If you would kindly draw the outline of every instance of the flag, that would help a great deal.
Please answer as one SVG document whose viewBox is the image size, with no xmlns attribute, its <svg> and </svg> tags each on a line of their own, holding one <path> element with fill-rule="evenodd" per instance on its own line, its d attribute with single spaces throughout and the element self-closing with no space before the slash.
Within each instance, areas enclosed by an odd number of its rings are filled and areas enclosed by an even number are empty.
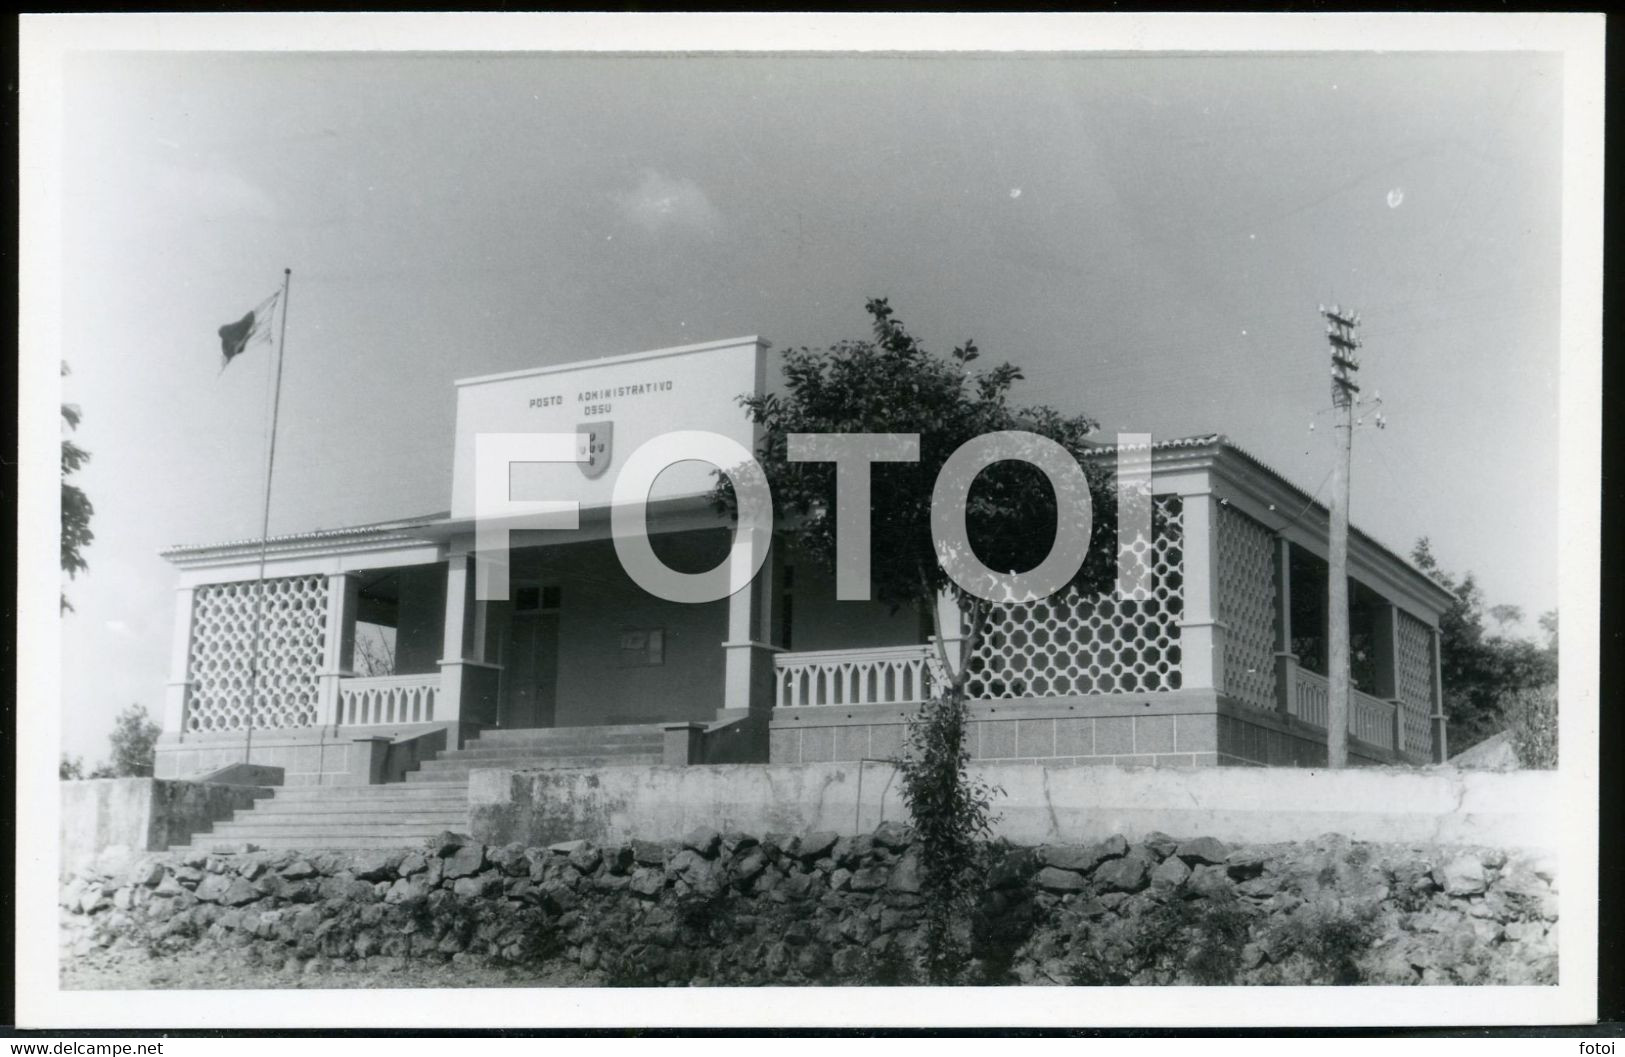
<svg viewBox="0 0 1625 1057">
<path fill-rule="evenodd" d="M 268 343 L 271 339 L 270 324 L 281 291 L 277 291 L 239 320 L 222 326 L 217 330 L 221 343 L 222 369 L 255 342 L 262 340 Z"/>
</svg>

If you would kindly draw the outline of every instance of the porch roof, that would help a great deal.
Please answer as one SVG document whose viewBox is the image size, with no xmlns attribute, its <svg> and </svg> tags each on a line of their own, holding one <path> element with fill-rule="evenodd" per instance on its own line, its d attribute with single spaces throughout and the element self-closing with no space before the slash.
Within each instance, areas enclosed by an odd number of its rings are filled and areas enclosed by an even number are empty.
<svg viewBox="0 0 1625 1057">
<path fill-rule="evenodd" d="M 1091 447 L 1084 458 L 1105 460 L 1122 452 L 1151 451 L 1154 474 L 1180 469 L 1210 467 L 1249 492 L 1270 492 L 1258 498 L 1282 500 L 1303 511 L 1294 521 L 1300 523 L 1311 514 L 1318 523 L 1328 518 L 1327 508 L 1308 492 L 1221 433 L 1214 432 L 1152 441 L 1150 445 L 1097 444 Z M 364 524 L 312 530 L 269 537 L 264 543 L 268 557 L 286 557 L 304 554 L 444 541 L 454 534 L 473 530 L 472 519 L 451 517 L 449 510 Z M 1350 525 L 1351 544 L 1359 550 L 1380 555 L 1400 577 L 1443 610 L 1455 600 L 1452 594 L 1423 572 L 1404 555 Z M 258 538 L 213 543 L 176 545 L 160 551 L 160 555 L 179 567 L 203 566 L 257 559 L 262 544 Z M 604 510 L 582 508 L 584 518 L 603 514 Z M 692 501 L 675 504 L 685 507 L 696 505 Z"/>
<path fill-rule="evenodd" d="M 375 546 L 379 544 L 429 542 L 427 532 L 431 526 L 448 521 L 449 512 L 441 512 L 356 525 L 310 530 L 267 537 L 263 543 L 268 556 L 282 556 L 315 548 L 335 550 L 357 545 Z M 160 551 L 158 555 L 177 565 L 210 564 L 258 556 L 263 541 L 258 537 L 219 542 L 173 545 Z"/>
</svg>

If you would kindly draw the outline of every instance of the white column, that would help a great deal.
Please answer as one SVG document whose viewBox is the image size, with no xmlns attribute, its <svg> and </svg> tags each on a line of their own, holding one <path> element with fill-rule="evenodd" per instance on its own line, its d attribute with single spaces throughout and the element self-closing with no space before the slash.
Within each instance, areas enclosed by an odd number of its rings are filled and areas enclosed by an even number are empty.
<svg viewBox="0 0 1625 1057">
<path fill-rule="evenodd" d="M 1441 640 L 1438 628 L 1434 627 L 1431 631 L 1431 649 L 1433 660 L 1432 685 L 1433 709 L 1431 718 L 1433 739 L 1431 760 L 1436 763 L 1442 763 L 1448 760 L 1447 722 L 1442 693 L 1442 673 Z"/>
<path fill-rule="evenodd" d="M 194 589 L 189 586 L 176 589 L 176 604 L 171 647 L 170 675 L 167 683 L 161 729 L 166 733 L 177 736 L 185 732 L 186 710 L 190 686 L 189 675 Z"/>
<path fill-rule="evenodd" d="M 1223 689 L 1223 624 L 1219 621 L 1218 580 L 1218 503 L 1210 492 L 1182 495 L 1183 547 L 1183 618 L 1181 622 L 1181 684 L 1184 689 Z"/>
<path fill-rule="evenodd" d="M 1292 649 L 1291 599 L 1292 595 L 1291 568 L 1291 544 L 1285 537 L 1277 536 L 1275 542 L 1275 597 L 1276 619 L 1275 665 L 1276 701 L 1277 711 L 1284 715 L 1290 715 L 1294 706 L 1294 701 L 1298 659 Z"/>
<path fill-rule="evenodd" d="M 349 666 L 353 652 L 360 583 L 357 573 L 347 572 L 329 575 L 326 584 L 326 630 L 323 665 L 318 677 L 318 725 L 336 727 L 344 720 L 339 714 L 340 680 L 355 675 Z"/>
<path fill-rule="evenodd" d="M 1373 641 L 1375 653 L 1375 682 L 1374 695 L 1388 701 L 1392 707 L 1392 735 L 1395 752 L 1405 752 L 1404 705 L 1399 696 L 1399 611 L 1392 601 L 1382 598 L 1375 610 L 1373 624 Z"/>
<path fill-rule="evenodd" d="M 935 599 L 936 613 L 936 626 L 941 630 L 940 640 L 950 668 L 949 676 L 959 672 L 964 661 L 963 646 L 965 638 L 963 620 L 955 594 L 949 590 L 941 590 Z"/>
<path fill-rule="evenodd" d="M 445 605 L 442 656 L 440 662 L 442 681 L 435 708 L 436 721 L 456 721 L 462 716 L 463 662 L 467 659 L 472 632 L 470 621 L 474 605 L 472 596 L 474 585 L 473 556 L 469 553 L 452 553 L 448 559 L 448 573 Z"/>
<path fill-rule="evenodd" d="M 728 598 L 727 639 L 721 644 L 724 651 L 724 709 L 765 709 L 773 706 L 772 657 L 780 650 L 771 644 L 772 596 L 771 554 L 751 582 Z"/>
</svg>

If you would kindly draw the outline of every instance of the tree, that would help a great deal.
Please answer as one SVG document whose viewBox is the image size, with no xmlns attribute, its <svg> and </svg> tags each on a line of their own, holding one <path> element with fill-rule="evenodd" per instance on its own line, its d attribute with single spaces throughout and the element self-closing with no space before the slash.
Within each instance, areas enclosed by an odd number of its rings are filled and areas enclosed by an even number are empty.
<svg viewBox="0 0 1625 1057">
<path fill-rule="evenodd" d="M 61 567 L 71 579 L 88 568 L 83 552 L 95 538 L 89 526 L 94 511 L 91 502 L 79 486 L 70 482 L 68 477 L 77 473 L 90 458 L 89 453 L 65 436 L 61 448 Z M 82 418 L 77 405 L 61 404 L 61 416 L 68 430 L 77 429 Z M 63 592 L 60 597 L 60 609 L 65 612 L 74 610 Z M 61 367 L 61 376 L 67 376 L 70 372 L 65 362 Z"/>
<path fill-rule="evenodd" d="M 1456 576 L 1441 568 L 1425 536 L 1414 547 L 1411 558 L 1419 568 L 1456 597 L 1440 620 L 1440 667 L 1445 709 L 1448 719 L 1448 745 L 1457 753 L 1508 727 L 1513 718 L 1511 710 L 1522 693 L 1555 685 L 1557 674 L 1557 611 L 1541 616 L 1540 625 L 1549 638 L 1546 645 L 1485 630 L 1486 616 L 1502 626 L 1522 617 L 1515 607 L 1487 607 L 1473 572 Z"/>
<path fill-rule="evenodd" d="M 364 677 L 392 676 L 396 674 L 396 662 L 394 634 L 385 634 L 394 630 L 370 624 L 358 625 L 354 645 L 353 668 L 358 675 Z"/>
<path fill-rule="evenodd" d="M 151 719 L 146 708 L 138 704 L 133 704 L 118 716 L 110 737 L 111 759 L 94 773 L 91 777 L 151 777 L 154 771 L 155 747 L 161 727 Z"/>
<path fill-rule="evenodd" d="M 59 767 L 59 780 L 77 780 L 85 778 L 82 759 L 78 757 L 70 757 L 65 753 L 60 756 Z"/>
<path fill-rule="evenodd" d="M 966 682 L 975 669 L 974 654 L 996 605 L 961 587 L 949 573 L 973 557 L 993 571 L 1027 571 L 1042 562 L 1054 544 L 1058 504 L 1055 491 L 1037 467 L 1009 459 L 992 464 L 970 484 L 965 512 L 971 555 L 940 545 L 932 530 L 932 493 L 947 460 L 965 443 L 991 433 L 1016 432 L 1058 445 L 1082 465 L 1093 509 L 1088 557 L 1070 583 L 1089 591 L 1115 583 L 1115 498 L 1105 470 L 1083 456 L 1093 445 L 1094 420 L 1043 406 L 1012 408 L 1009 393 L 1023 373 L 1008 363 L 983 370 L 975 342 L 966 341 L 945 358 L 931 354 L 903 325 L 884 298 L 866 304 L 872 323 L 873 339 L 841 341 L 825 350 L 793 349 L 783 354 L 783 391 L 740 397 L 751 420 L 763 429 L 758 459 L 772 492 L 776 523 L 792 533 L 798 553 L 806 560 L 835 569 L 838 516 L 835 463 L 790 461 L 791 434 L 917 433 L 919 460 L 873 464 L 870 547 L 872 596 L 896 609 L 910 605 L 929 615 L 936 633 L 937 698 L 911 720 L 902 769 L 902 792 L 919 835 L 927 925 L 927 967 L 932 980 L 947 982 L 965 958 L 959 938 L 974 894 L 978 852 L 991 829 L 994 790 L 973 778 L 968 769 Z M 936 601 L 945 592 L 959 611 L 961 628 L 943 628 Z M 724 476 L 713 495 L 722 511 L 738 516 L 732 483 Z M 943 642 L 963 630 L 961 661 L 955 665 Z"/>
</svg>

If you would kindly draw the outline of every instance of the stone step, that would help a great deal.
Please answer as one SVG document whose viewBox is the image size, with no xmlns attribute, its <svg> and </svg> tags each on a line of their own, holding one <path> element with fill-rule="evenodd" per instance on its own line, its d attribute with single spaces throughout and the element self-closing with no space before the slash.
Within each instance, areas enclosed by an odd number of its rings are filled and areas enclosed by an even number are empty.
<svg viewBox="0 0 1625 1057">
<path fill-rule="evenodd" d="M 336 799 L 391 799 L 399 797 L 409 797 L 417 799 L 431 799 L 439 797 L 466 797 L 466 781 L 454 780 L 431 781 L 418 780 L 409 785 L 402 783 L 392 783 L 380 785 L 307 786 L 279 787 L 270 801 L 259 802 L 330 801 Z"/>
<path fill-rule="evenodd" d="M 438 819 L 379 822 L 353 822 L 341 819 L 291 823 L 283 821 L 272 821 L 261 824 L 238 822 L 218 824 L 213 832 L 198 842 L 204 846 L 223 841 L 243 841 L 260 844 L 260 838 L 340 837 L 351 835 L 397 836 L 407 843 L 416 843 L 445 829 L 458 828 Z M 466 817 L 457 826 L 466 824 Z"/>
<path fill-rule="evenodd" d="M 559 744 L 483 746 L 478 743 L 470 743 L 470 747 L 440 754 L 432 760 L 424 761 L 423 767 L 447 761 L 476 761 L 490 759 L 534 758 L 543 759 L 570 756 L 611 756 L 625 754 L 643 755 L 662 752 L 663 742 L 659 739 L 638 742 L 612 743 L 586 742 Z"/>
<path fill-rule="evenodd" d="M 406 811 L 444 811 L 461 810 L 468 802 L 468 789 L 462 784 L 458 784 L 457 795 L 450 796 L 437 794 L 432 797 L 336 797 L 331 800 L 291 800 L 281 803 L 270 800 L 258 803 L 253 810 L 237 811 L 237 818 L 269 818 L 273 816 L 342 815 L 349 811 L 389 811 L 396 814 Z M 416 787 L 402 787 L 408 789 L 416 791 Z"/>
<path fill-rule="evenodd" d="M 378 825 L 393 829 L 404 827 L 423 829 L 426 835 L 445 829 L 465 826 L 468 818 L 466 809 L 409 813 L 372 811 L 356 813 L 337 813 L 329 815 L 276 815 L 260 817 L 256 814 L 215 824 L 214 835 L 241 835 L 270 830 L 301 830 L 309 828 L 322 829 L 337 826 L 356 827 Z"/>
<path fill-rule="evenodd" d="M 390 849 L 419 850 L 424 842 L 420 839 L 408 839 L 395 835 L 369 835 L 353 834 L 339 837 L 264 837 L 258 836 L 247 842 L 265 850 L 295 849 L 301 851 L 307 850 Z M 173 845 L 167 850 L 171 853 L 180 853 L 209 847 L 208 840 L 202 840 L 196 845 Z"/>
<path fill-rule="evenodd" d="M 414 772 L 407 775 L 407 783 L 453 777 L 466 779 L 471 771 L 488 769 L 523 770 L 562 769 L 658 765 L 662 763 L 662 755 L 650 753 L 607 756 L 573 756 L 544 758 L 530 757 L 516 757 L 496 760 L 462 761 L 451 760 L 431 761 L 437 765 L 434 771 Z M 419 774 L 425 775 L 423 779 L 418 778 Z"/>
<path fill-rule="evenodd" d="M 662 725 L 612 725 L 566 727 L 490 729 L 484 731 L 474 740 L 495 744 L 509 744 L 521 742 L 554 742 L 582 739 L 598 741 L 612 741 L 624 738 L 651 738 L 658 740 L 663 737 Z"/>
</svg>

